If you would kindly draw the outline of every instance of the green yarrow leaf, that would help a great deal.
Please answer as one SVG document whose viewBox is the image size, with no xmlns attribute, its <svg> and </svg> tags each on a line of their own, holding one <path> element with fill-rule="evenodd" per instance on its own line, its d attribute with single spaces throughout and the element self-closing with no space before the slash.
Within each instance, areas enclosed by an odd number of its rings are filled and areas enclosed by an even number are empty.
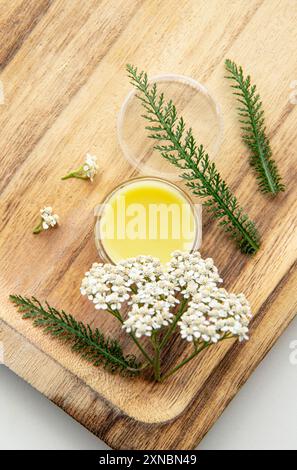
<svg viewBox="0 0 297 470">
<path fill-rule="evenodd" d="M 237 109 L 242 132 L 242 138 L 250 151 L 250 166 L 254 169 L 259 187 L 261 192 L 275 195 L 280 192 L 286 190 L 278 170 L 276 163 L 272 158 L 272 153 L 270 143 L 266 132 L 264 120 L 264 113 L 262 103 L 260 96 L 257 92 L 256 86 L 251 84 L 251 79 L 249 75 L 244 78 L 242 67 L 238 66 L 230 60 L 226 60 L 225 65 L 226 69 L 229 74 L 225 77 L 231 81 L 231 86 L 239 104 Z"/>
<path fill-rule="evenodd" d="M 178 116 L 176 108 L 171 100 L 166 102 L 163 93 L 158 94 L 156 83 L 149 83 L 147 75 L 144 71 L 138 72 L 137 68 L 131 65 L 127 65 L 127 71 L 131 82 L 137 89 L 137 97 L 141 102 L 145 111 L 143 116 L 150 124 L 146 126 L 148 137 L 156 141 L 155 149 L 159 151 L 162 157 L 166 159 L 181 170 L 181 177 L 194 194 L 204 199 L 204 204 L 213 219 L 219 220 L 219 225 L 236 243 L 244 254 L 254 254 L 259 248 L 259 236 L 255 225 L 243 211 L 236 198 L 220 175 L 215 165 L 210 159 L 203 146 L 197 144 L 191 128 L 187 129 L 183 118 Z"/>
<path fill-rule="evenodd" d="M 22 315 L 22 319 L 31 319 L 35 327 L 41 328 L 44 332 L 58 339 L 63 342 L 70 344 L 73 351 L 77 352 L 81 357 L 96 366 L 102 366 L 111 372 L 117 372 L 126 375 L 135 375 L 139 373 L 140 369 L 140 364 L 133 355 L 124 356 L 121 346 L 117 340 L 105 337 L 103 333 L 97 329 L 92 329 L 89 324 L 78 321 L 71 315 L 56 309 L 45 302 L 45 308 L 35 297 L 29 298 L 23 297 L 19 295 L 11 295 L 10 299 Z"/>
</svg>

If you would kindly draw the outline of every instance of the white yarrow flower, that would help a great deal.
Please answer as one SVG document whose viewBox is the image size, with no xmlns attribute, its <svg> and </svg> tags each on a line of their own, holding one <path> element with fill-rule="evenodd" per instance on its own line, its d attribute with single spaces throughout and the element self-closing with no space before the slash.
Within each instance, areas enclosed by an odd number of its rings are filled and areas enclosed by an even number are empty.
<svg viewBox="0 0 297 470">
<path fill-rule="evenodd" d="M 41 218 L 39 224 L 37 225 L 33 231 L 34 234 L 38 234 L 42 231 L 55 227 L 58 225 L 59 217 L 58 215 L 53 213 L 53 211 L 52 207 L 48 206 L 46 206 L 40 210 L 40 216 Z"/>
<path fill-rule="evenodd" d="M 88 179 L 92 182 L 94 178 L 98 171 L 98 167 L 97 160 L 96 156 L 87 153 L 85 157 L 85 159 L 84 163 L 80 167 L 64 176 L 62 180 L 70 179 L 71 178 Z"/>
<path fill-rule="evenodd" d="M 87 177 L 92 181 L 93 181 L 94 176 L 97 174 L 98 170 L 97 160 L 96 156 L 90 155 L 92 154 L 87 153 L 85 158 L 85 162 L 83 166 L 83 169 Z"/>
</svg>

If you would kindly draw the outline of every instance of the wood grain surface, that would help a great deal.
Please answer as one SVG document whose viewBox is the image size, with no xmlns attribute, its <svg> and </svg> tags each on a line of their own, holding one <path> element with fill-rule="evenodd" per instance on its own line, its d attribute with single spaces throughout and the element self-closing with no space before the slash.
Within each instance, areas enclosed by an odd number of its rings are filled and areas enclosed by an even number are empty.
<svg viewBox="0 0 297 470">
<path fill-rule="evenodd" d="M 1 223 L 0 256 L 0 340 L 4 345 L 5 364 L 112 447 L 119 449 L 191 449 L 196 446 L 295 315 L 297 302 L 296 285 L 296 134 L 297 102 L 293 86 L 296 79 L 297 3 L 291 0 L 183 0 L 101 0 L 72 1 L 52 0 L 0 0 L 1 73 L 0 77 L 5 101 L 0 106 L 0 159 Z M 168 72 L 188 75 L 205 84 L 221 105 L 224 121 L 224 139 L 216 161 L 218 167 L 250 215 L 256 222 L 262 235 L 262 247 L 256 256 L 248 257 L 239 253 L 216 225 L 204 215 L 202 255 L 213 257 L 222 274 L 227 289 L 246 293 L 255 314 L 249 342 L 222 344 L 204 353 L 167 382 L 160 385 L 140 378 L 132 380 L 114 376 L 83 361 L 67 347 L 45 336 L 22 318 L 8 302 L 9 293 L 35 295 L 119 337 L 129 352 L 129 341 L 105 312 L 95 312 L 90 303 L 79 295 L 79 286 L 84 273 L 98 257 L 93 238 L 93 209 L 115 185 L 136 173 L 122 155 L 116 138 L 116 118 L 122 102 L 130 88 L 124 69 L 126 62 L 136 64 L 153 75 Z M 256 82 L 265 107 L 267 126 L 274 154 L 287 186 L 287 191 L 273 200 L 260 194 L 246 157 L 247 153 L 241 141 L 234 100 L 224 76 L 224 60 L 228 57 L 241 64 Z M 97 155 L 101 170 L 93 184 L 77 180 L 61 181 L 61 176 L 78 165 L 87 151 Z M 59 229 L 36 236 L 31 235 L 39 210 L 45 204 L 51 204 L 62 220 Z M 168 367 L 184 353 L 183 345 L 176 339 L 164 366 Z"/>
</svg>

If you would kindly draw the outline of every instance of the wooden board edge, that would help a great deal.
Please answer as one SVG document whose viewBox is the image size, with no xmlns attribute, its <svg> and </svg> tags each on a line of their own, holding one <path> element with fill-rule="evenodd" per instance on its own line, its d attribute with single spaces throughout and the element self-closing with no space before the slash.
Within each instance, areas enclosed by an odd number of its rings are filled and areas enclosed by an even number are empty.
<svg viewBox="0 0 297 470">
<path fill-rule="evenodd" d="M 161 449 L 191 449 L 195 448 L 268 352 L 296 314 L 297 302 L 292 295 L 288 296 L 296 282 L 296 270 L 292 267 L 265 303 L 253 323 L 251 340 L 243 345 L 236 343 L 230 348 L 224 358 L 204 385 L 204 393 L 196 395 L 183 413 L 169 422 L 153 424 L 139 422 L 126 415 L 107 401 L 76 376 L 30 342 L 5 322 L 0 319 L 0 341 L 4 342 L 5 365 L 102 440 L 115 449 L 142 449 L 146 450 Z M 275 321 L 279 322 L 278 334 L 273 331 L 270 335 L 264 335 L 268 324 Z M 227 393 L 222 396 L 220 390 L 221 383 L 227 380 L 232 384 Z M 240 364 L 243 358 L 249 357 L 248 366 L 239 373 L 236 365 Z M 253 347 L 255 342 L 261 346 L 261 354 L 256 357 Z M 283 307 L 289 296 L 291 301 L 284 313 Z M 215 411 L 209 409 L 208 401 L 212 401 Z M 51 371 L 49 379 L 41 372 Z M 279 320 L 279 311 L 283 311 L 283 317 Z"/>
</svg>

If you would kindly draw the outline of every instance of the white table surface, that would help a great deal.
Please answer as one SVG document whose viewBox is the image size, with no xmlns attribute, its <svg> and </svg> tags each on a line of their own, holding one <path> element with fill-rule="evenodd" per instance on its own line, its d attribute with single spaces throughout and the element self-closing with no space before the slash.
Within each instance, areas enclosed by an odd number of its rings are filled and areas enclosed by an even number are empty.
<svg viewBox="0 0 297 470">
<path fill-rule="evenodd" d="M 297 449 L 297 316 L 277 343 L 230 404 L 197 449 Z M 4 365 L 0 365 L 0 449 L 109 449 L 106 445 L 17 376 L 8 370 Z"/>
</svg>

